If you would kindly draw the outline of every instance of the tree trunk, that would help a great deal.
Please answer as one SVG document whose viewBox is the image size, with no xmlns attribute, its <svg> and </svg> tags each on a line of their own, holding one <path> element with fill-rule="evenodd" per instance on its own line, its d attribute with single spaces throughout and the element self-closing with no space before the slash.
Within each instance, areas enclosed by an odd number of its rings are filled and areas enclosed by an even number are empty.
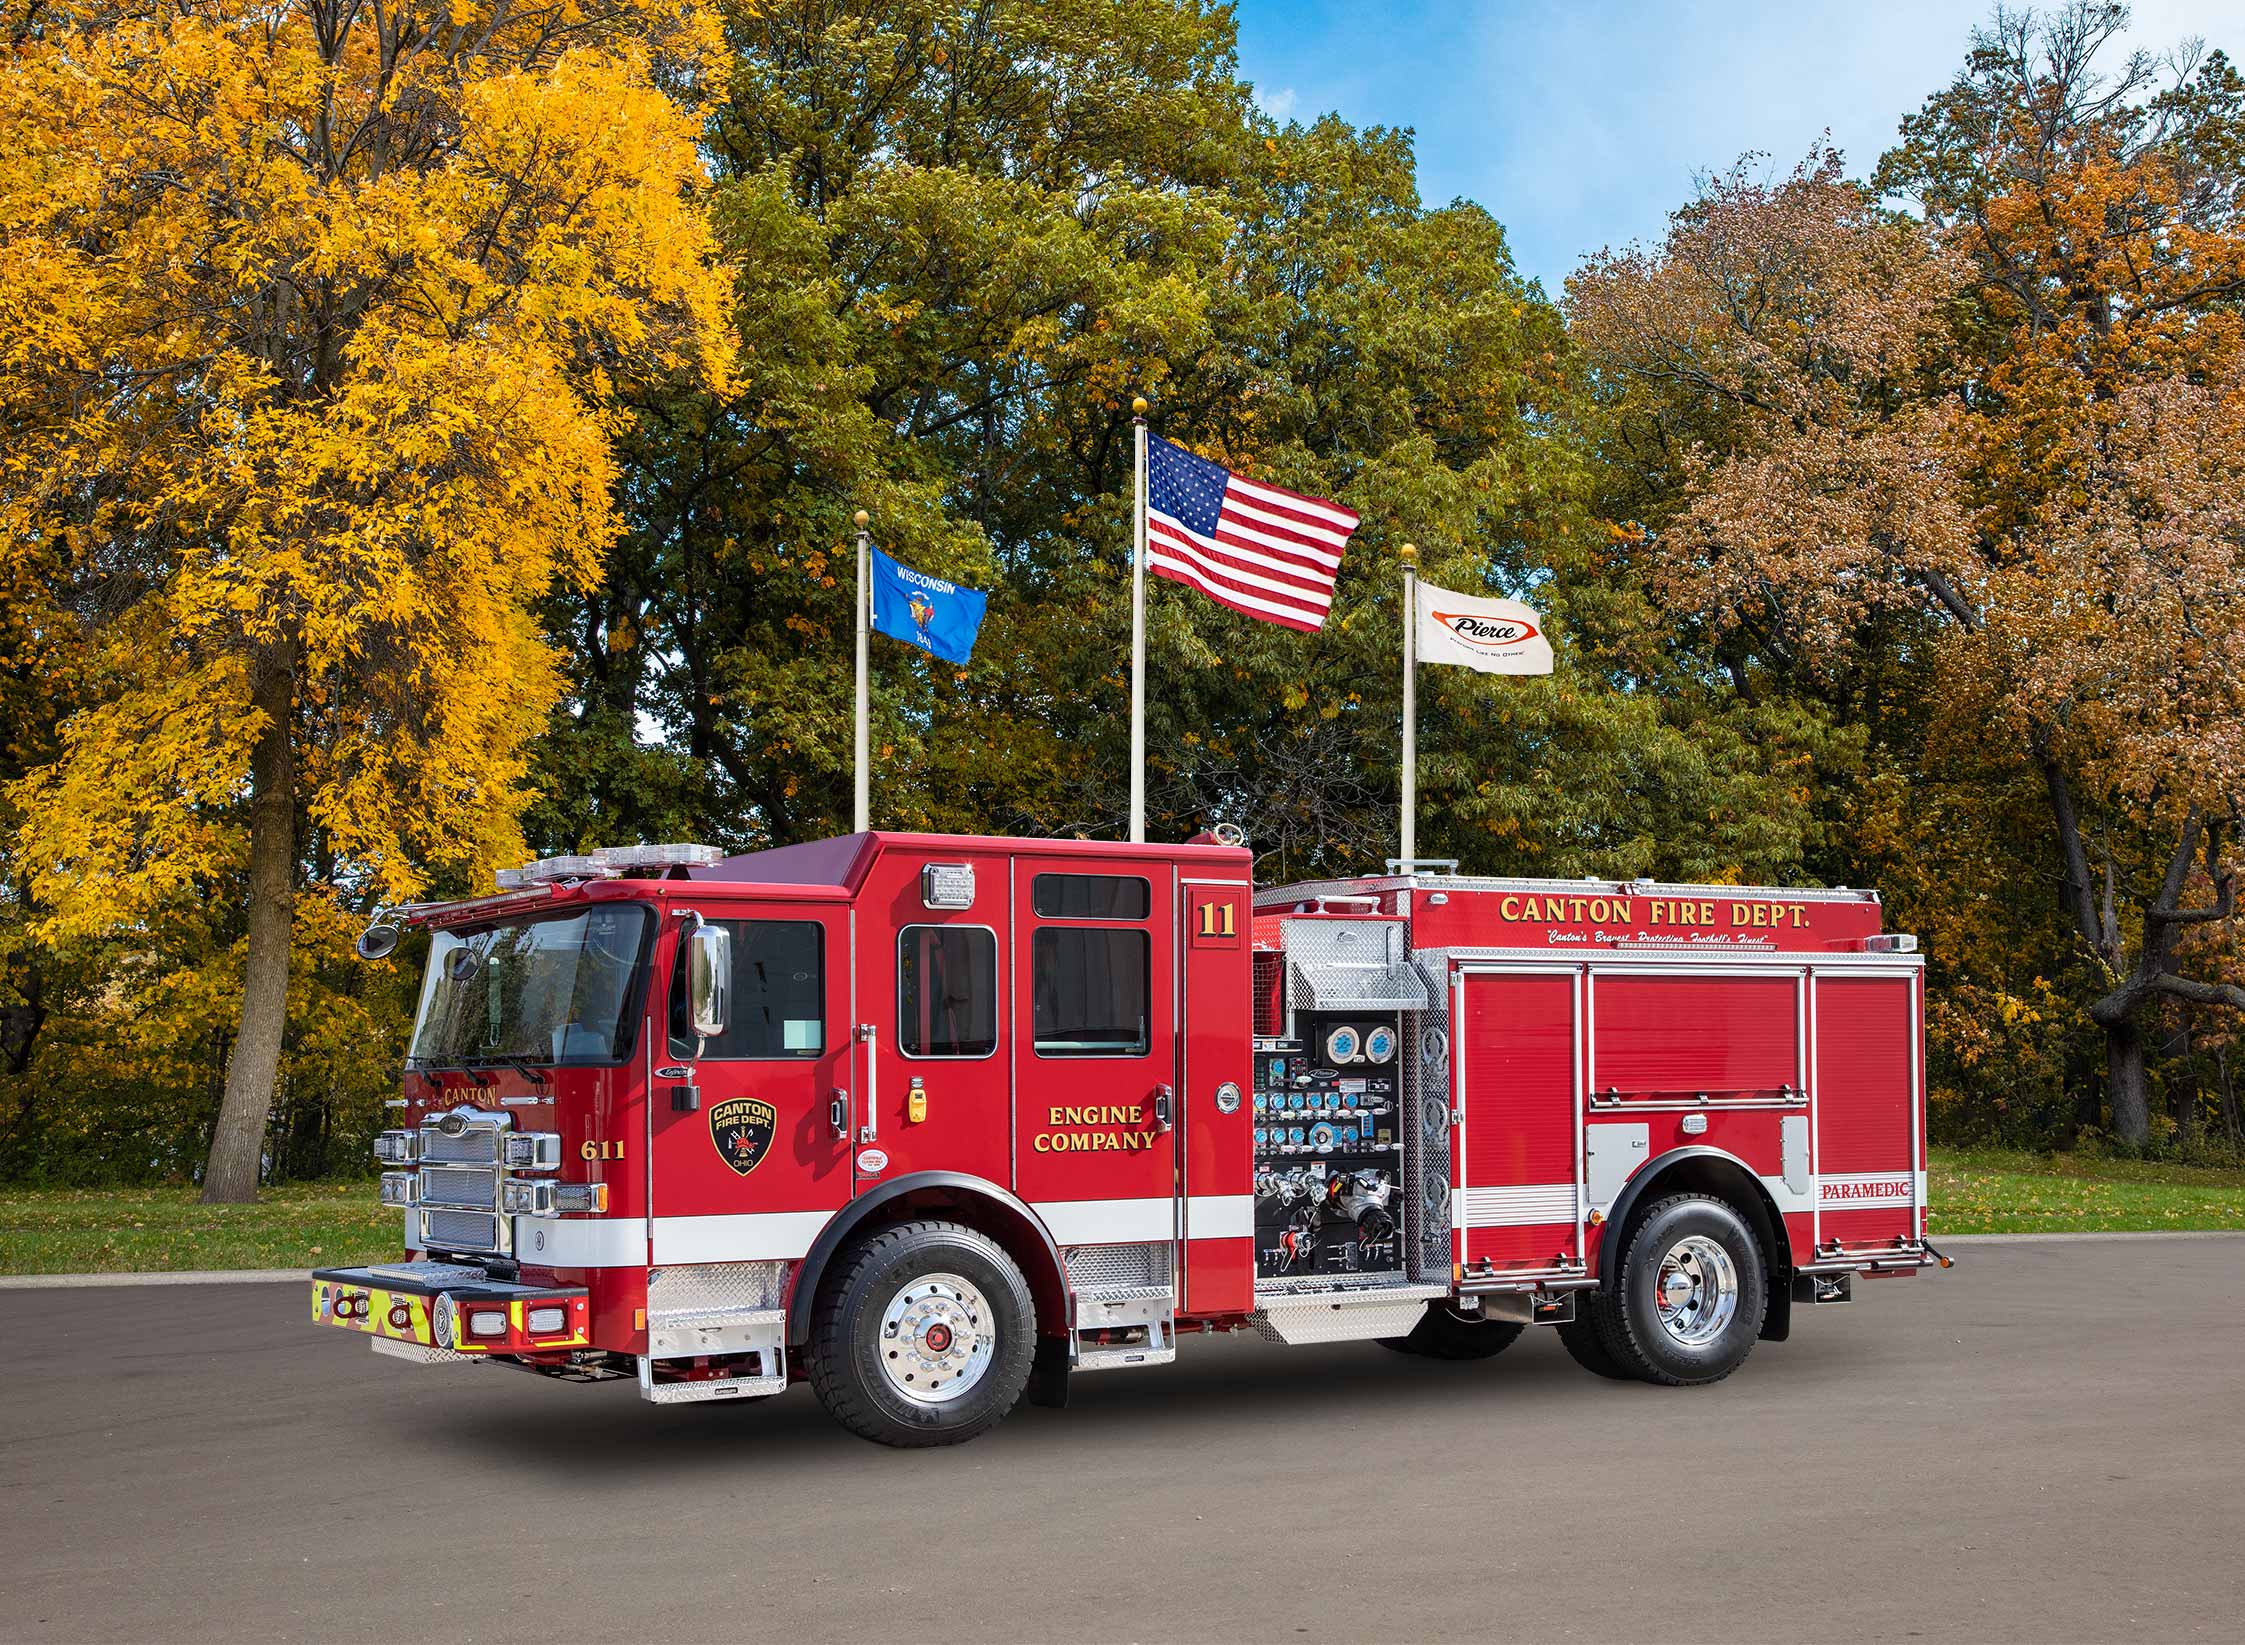
<svg viewBox="0 0 2245 1645">
<path fill-rule="evenodd" d="M 2148 1111 L 2146 1091 L 2145 1049 L 2139 1025 L 2131 1018 L 2107 1027 L 2107 1093 L 2115 1134 L 2123 1143 L 2140 1147 L 2148 1140 Z"/>
<path fill-rule="evenodd" d="M 253 702 L 266 720 L 252 753 L 247 951 L 239 1026 L 227 1067 L 225 1088 L 204 1177 L 204 1203 L 247 1203 L 256 1199 L 262 1148 L 284 1038 L 292 929 L 296 846 L 293 748 L 293 665 L 290 657 L 266 655 L 259 659 L 252 676 Z"/>
</svg>

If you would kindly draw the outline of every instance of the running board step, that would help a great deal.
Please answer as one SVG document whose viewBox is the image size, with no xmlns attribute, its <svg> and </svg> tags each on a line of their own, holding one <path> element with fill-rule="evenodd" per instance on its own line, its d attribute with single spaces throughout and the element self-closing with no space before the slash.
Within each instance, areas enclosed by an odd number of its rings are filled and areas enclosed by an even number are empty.
<svg viewBox="0 0 2245 1645">
<path fill-rule="evenodd" d="M 1177 1358 L 1173 1340 L 1168 1347 L 1096 1347 L 1080 1349 L 1072 1368 L 1076 1373 L 1083 1373 L 1172 1363 Z"/>
<path fill-rule="evenodd" d="M 1422 1316 L 1429 1301 L 1450 1295 L 1450 1287 L 1435 1285 L 1398 1285 L 1349 1290 L 1264 1293 L 1257 1299 L 1262 1303 L 1249 1322 L 1265 1338 L 1292 1345 L 1376 1339 L 1406 1335 Z"/>
<path fill-rule="evenodd" d="M 788 1381 L 785 1340 L 786 1314 L 778 1309 L 708 1308 L 652 1311 L 648 1320 L 648 1354 L 637 1361 L 641 1398 L 654 1403 L 685 1403 L 770 1396 L 784 1390 Z"/>
<path fill-rule="evenodd" d="M 1175 1359 L 1175 1293 L 1166 1285 L 1109 1285 L 1079 1287 L 1074 1294 L 1074 1321 L 1070 1339 L 1073 1370 L 1084 1372 L 1169 1363 Z"/>
</svg>

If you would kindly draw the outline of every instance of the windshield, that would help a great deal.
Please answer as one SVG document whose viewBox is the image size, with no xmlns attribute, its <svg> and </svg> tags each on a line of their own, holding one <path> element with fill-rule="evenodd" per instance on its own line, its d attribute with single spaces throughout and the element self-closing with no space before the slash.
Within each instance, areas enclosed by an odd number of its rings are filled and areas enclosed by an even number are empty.
<svg viewBox="0 0 2245 1645">
<path fill-rule="evenodd" d="M 563 917 L 549 917 L 463 931 L 439 930 L 434 937 L 408 1060 L 422 1066 L 514 1061 L 553 1065 L 612 1062 L 630 1050 L 635 984 L 644 973 L 643 952 L 650 914 L 643 905 L 614 902 Z"/>
</svg>

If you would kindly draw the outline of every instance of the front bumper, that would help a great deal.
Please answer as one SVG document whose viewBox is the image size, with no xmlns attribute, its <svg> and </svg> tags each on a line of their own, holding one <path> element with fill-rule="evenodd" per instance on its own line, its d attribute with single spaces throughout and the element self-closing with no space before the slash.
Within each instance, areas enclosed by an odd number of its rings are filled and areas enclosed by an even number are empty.
<svg viewBox="0 0 2245 1645">
<path fill-rule="evenodd" d="M 570 1350 L 589 1346 L 589 1294 L 581 1287 L 540 1287 L 493 1280 L 473 1266 L 426 1261 L 317 1271 L 312 1276 L 312 1321 L 389 1341 L 469 1355 L 508 1355 Z"/>
</svg>

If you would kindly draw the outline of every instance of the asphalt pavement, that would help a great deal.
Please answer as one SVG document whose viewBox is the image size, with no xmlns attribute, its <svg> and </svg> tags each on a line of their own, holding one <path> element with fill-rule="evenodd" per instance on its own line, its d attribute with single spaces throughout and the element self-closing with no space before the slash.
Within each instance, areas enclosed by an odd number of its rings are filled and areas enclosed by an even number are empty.
<svg viewBox="0 0 2245 1645">
<path fill-rule="evenodd" d="M 1368 1344 L 1288 1349 L 1245 1337 L 1184 1340 L 1178 1365 L 1079 1378 L 1070 1410 L 1021 1409 L 996 1431 L 960 1449 L 889 1452 L 834 1428 L 805 1388 L 747 1406 L 647 1407 L 628 1383 L 562 1386 L 498 1368 L 414 1368 L 309 1322 L 301 1290 L 276 1284 L 0 1291 L 0 1640 L 699 1640 L 1392 1642 L 1431 1639 L 2234 1641 L 2245 1626 L 2245 1238 L 1976 1245 L 1952 1272 L 1861 1286 L 1854 1306 L 1799 1312 L 1793 1342 L 1763 1345 L 1728 1383 L 1692 1392 L 1601 1382 L 1577 1370 L 1547 1331 L 1482 1365 L 1407 1360 Z"/>
</svg>

